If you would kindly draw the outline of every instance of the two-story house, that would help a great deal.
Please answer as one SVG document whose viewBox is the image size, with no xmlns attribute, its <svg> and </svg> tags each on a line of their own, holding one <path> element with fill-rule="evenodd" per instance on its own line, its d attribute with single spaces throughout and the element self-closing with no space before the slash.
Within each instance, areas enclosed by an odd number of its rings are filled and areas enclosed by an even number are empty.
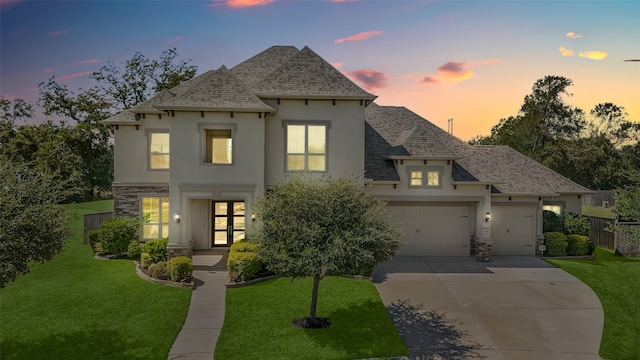
<svg viewBox="0 0 640 360">
<path fill-rule="evenodd" d="M 183 83 L 105 121 L 114 126 L 115 149 L 113 195 L 115 214 L 139 217 L 143 223 L 139 232 L 141 241 L 169 236 L 170 256 L 189 255 L 194 251 L 228 246 L 245 237 L 246 226 L 252 221 L 251 204 L 270 184 L 296 172 L 324 173 L 357 176 L 373 195 L 388 200 L 389 216 L 404 227 L 405 244 L 400 254 L 468 256 L 479 252 L 482 259 L 494 254 L 533 255 L 542 239 L 542 209 L 547 208 L 559 212 L 580 212 L 580 195 L 590 191 L 515 151 L 503 146 L 470 146 L 405 108 L 381 106 L 372 103 L 377 97 L 360 88 L 308 47 L 274 46 L 229 69 L 223 66 Z"/>
</svg>

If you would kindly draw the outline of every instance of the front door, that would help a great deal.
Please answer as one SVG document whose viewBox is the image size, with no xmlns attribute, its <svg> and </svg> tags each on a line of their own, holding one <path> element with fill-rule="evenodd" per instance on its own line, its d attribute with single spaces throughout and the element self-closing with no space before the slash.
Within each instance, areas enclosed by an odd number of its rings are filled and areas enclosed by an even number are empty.
<svg viewBox="0 0 640 360">
<path fill-rule="evenodd" d="M 244 239 L 245 233 L 245 203 L 242 201 L 212 201 L 213 211 L 213 242 L 214 246 L 229 246 L 238 241 Z"/>
</svg>

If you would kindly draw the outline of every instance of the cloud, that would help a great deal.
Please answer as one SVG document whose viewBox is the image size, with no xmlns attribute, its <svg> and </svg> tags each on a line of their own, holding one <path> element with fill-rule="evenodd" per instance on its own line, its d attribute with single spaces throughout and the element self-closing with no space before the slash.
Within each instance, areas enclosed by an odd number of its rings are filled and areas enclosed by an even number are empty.
<svg viewBox="0 0 640 360">
<path fill-rule="evenodd" d="M 587 58 L 595 60 L 601 60 L 605 59 L 608 55 L 608 53 L 603 51 L 586 51 L 584 52 L 580 52 L 579 55 L 581 57 Z"/>
<path fill-rule="evenodd" d="M 81 60 L 76 62 L 78 64 L 87 64 L 100 63 L 101 61 L 97 59 L 89 59 L 85 60 Z"/>
<path fill-rule="evenodd" d="M 59 30 L 55 31 L 51 31 L 47 34 L 54 36 L 61 35 L 68 35 L 71 33 L 67 30 Z"/>
<path fill-rule="evenodd" d="M 560 47 L 559 50 L 562 56 L 567 56 L 569 57 L 574 55 L 575 54 L 573 50 L 567 49 L 563 47 Z"/>
<path fill-rule="evenodd" d="M 337 69 L 343 66 L 345 64 L 341 62 L 335 62 L 330 64 Z"/>
<path fill-rule="evenodd" d="M 175 36 L 167 41 L 167 44 L 172 44 L 184 38 L 182 37 L 184 36 L 178 35 L 176 36 Z"/>
<path fill-rule="evenodd" d="M 227 6 L 231 8 L 241 8 L 261 6 L 269 4 L 275 0 L 212 0 L 212 2 L 207 6 L 211 7 L 222 6 Z"/>
<path fill-rule="evenodd" d="M 62 76 L 59 78 L 57 79 L 62 80 L 66 80 L 78 77 L 86 76 L 91 74 L 94 72 L 92 71 L 83 71 L 85 72 L 74 73 Z"/>
<path fill-rule="evenodd" d="M 334 39 L 334 43 L 342 43 L 348 41 L 358 41 L 362 40 L 375 36 L 383 34 L 383 31 L 377 30 L 372 30 L 374 31 L 369 31 L 363 32 L 343 38 L 335 40 Z"/>
<path fill-rule="evenodd" d="M 575 32 L 568 32 L 564 35 L 570 38 L 574 38 L 573 39 L 577 38 L 581 38 L 582 36 L 582 35 L 574 33 Z"/>
<path fill-rule="evenodd" d="M 500 62 L 504 61 L 502 59 L 498 59 L 494 58 L 494 59 L 483 60 L 482 63 L 483 64 L 491 64 Z"/>
<path fill-rule="evenodd" d="M 329 0 L 327 1 L 334 3 L 338 3 L 351 2 L 360 1 L 358 0 Z"/>
<path fill-rule="evenodd" d="M 473 76 L 473 72 L 469 68 L 475 63 L 471 62 L 457 62 L 451 61 L 437 68 L 437 73 L 432 75 L 428 75 L 420 79 L 422 83 L 430 84 L 449 83 L 455 83 L 467 80 Z"/>
<path fill-rule="evenodd" d="M 6 10 L 15 4 L 24 1 L 22 0 L 0 0 L 0 10 Z"/>
<path fill-rule="evenodd" d="M 360 84 L 364 89 L 368 91 L 372 91 L 376 89 L 385 88 L 387 85 L 388 74 L 376 70 L 370 69 L 360 69 L 362 70 L 346 71 L 342 73 L 353 79 Z"/>
<path fill-rule="evenodd" d="M 46 68 L 42 68 L 41 71 L 42 72 L 49 73 L 53 71 L 53 68 L 47 67 Z"/>
</svg>

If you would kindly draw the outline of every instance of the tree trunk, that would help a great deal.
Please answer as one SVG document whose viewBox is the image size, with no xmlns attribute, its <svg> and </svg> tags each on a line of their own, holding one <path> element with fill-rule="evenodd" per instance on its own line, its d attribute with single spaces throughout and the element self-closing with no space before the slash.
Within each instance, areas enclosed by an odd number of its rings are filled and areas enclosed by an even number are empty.
<svg viewBox="0 0 640 360">
<path fill-rule="evenodd" d="M 316 317 L 316 312 L 318 296 L 318 292 L 319 282 L 323 279 L 319 276 L 314 276 L 313 279 L 313 283 L 312 296 L 310 310 L 310 319 L 315 319 Z"/>
</svg>

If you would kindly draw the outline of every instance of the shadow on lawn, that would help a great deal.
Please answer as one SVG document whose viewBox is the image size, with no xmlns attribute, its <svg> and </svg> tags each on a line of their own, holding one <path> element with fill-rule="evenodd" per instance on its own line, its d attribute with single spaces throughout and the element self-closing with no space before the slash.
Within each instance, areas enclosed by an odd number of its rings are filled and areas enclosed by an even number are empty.
<svg viewBox="0 0 640 360">
<path fill-rule="evenodd" d="M 481 348 L 481 345 L 469 340 L 465 341 L 466 333 L 457 329 L 445 316 L 433 310 L 425 310 L 422 305 L 413 305 L 408 300 L 398 301 L 386 306 L 396 327 L 409 351 L 411 358 L 428 359 L 467 359 L 474 358 L 478 359 L 484 358 L 474 351 Z"/>
<path fill-rule="evenodd" d="M 50 334 L 34 342 L 8 341 L 3 341 L 0 345 L 2 359 L 80 359 L 122 359 L 143 360 L 145 357 L 138 357 L 134 354 L 126 353 L 126 349 L 131 349 L 131 345 L 124 341 L 117 331 L 92 329 L 92 330 Z"/>
</svg>

